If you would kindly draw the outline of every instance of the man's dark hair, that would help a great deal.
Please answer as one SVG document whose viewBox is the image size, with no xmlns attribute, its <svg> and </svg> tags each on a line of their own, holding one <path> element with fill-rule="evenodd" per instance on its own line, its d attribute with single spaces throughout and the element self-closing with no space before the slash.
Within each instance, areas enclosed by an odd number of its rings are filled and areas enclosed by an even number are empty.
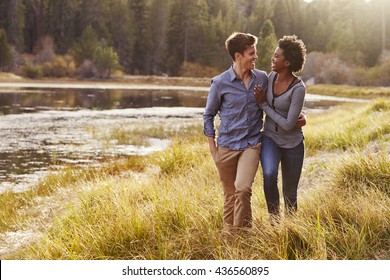
<svg viewBox="0 0 390 280">
<path fill-rule="evenodd" d="M 229 36 L 225 42 L 225 46 L 229 54 L 233 60 L 234 62 L 235 58 L 234 56 L 236 52 L 242 54 L 246 51 L 245 50 L 252 46 L 257 44 L 258 39 L 257 37 L 253 35 L 248 33 L 234 32 Z"/>
</svg>

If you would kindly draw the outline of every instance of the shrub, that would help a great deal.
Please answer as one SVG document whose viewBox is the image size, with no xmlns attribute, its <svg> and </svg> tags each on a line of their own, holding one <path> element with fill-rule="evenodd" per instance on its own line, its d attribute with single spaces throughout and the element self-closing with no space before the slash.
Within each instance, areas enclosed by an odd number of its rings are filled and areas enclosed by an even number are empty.
<svg viewBox="0 0 390 280">
<path fill-rule="evenodd" d="M 333 57 L 324 61 L 322 69 L 316 77 L 316 82 L 320 83 L 329 84 L 350 84 L 352 80 L 351 67 L 343 62 L 337 57 Z"/>
<path fill-rule="evenodd" d="M 219 72 L 217 69 L 207 66 L 196 63 L 189 62 L 185 62 L 181 65 L 180 72 L 180 76 L 185 77 L 213 77 L 219 74 Z"/>
<path fill-rule="evenodd" d="M 72 76 L 75 72 L 75 65 L 71 57 L 69 56 L 67 57 L 56 55 L 51 61 L 47 62 L 42 65 L 42 71 L 44 76 L 55 77 L 59 77 Z"/>
<path fill-rule="evenodd" d="M 306 80 L 313 78 L 317 80 L 319 73 L 322 71 L 323 67 L 325 61 L 335 57 L 335 56 L 331 54 L 327 54 L 320 52 L 310 52 L 307 56 L 304 68 L 301 74 L 303 79 Z"/>
<path fill-rule="evenodd" d="M 63 58 L 66 64 L 67 68 L 67 76 L 73 76 L 75 74 L 76 70 L 76 65 L 74 59 L 71 55 L 64 55 Z"/>
<path fill-rule="evenodd" d="M 390 86 L 390 56 L 384 63 L 380 65 L 380 70 L 379 81 L 378 85 L 383 86 Z"/>
<path fill-rule="evenodd" d="M 54 46 L 54 41 L 52 37 L 48 36 L 44 36 L 39 39 L 36 46 L 35 45 L 35 50 L 37 54 L 36 58 L 38 62 L 43 63 L 48 62 L 53 59 L 55 55 Z"/>
<path fill-rule="evenodd" d="M 119 60 L 118 54 L 116 52 L 113 48 L 109 47 L 101 46 L 96 49 L 95 54 L 93 58 L 93 61 L 98 71 L 98 73 L 99 77 L 104 78 L 110 78 L 112 70 L 116 69 L 120 69 Z"/>
<path fill-rule="evenodd" d="M 21 74 L 26 77 L 33 79 L 36 79 L 42 77 L 42 67 L 38 65 L 33 65 L 30 63 L 26 63 L 21 69 Z"/>
<path fill-rule="evenodd" d="M 339 59 L 337 55 L 333 53 L 312 52 L 307 55 L 307 57 L 304 68 L 301 74 L 304 80 L 307 80 L 314 77 L 315 83 L 326 84 L 350 84 L 353 80 L 352 67 L 340 59 Z"/>
<path fill-rule="evenodd" d="M 383 59 L 380 64 L 370 68 L 352 65 L 340 59 L 336 54 L 316 52 L 312 52 L 308 54 L 303 72 L 301 73 L 302 77 L 305 81 L 314 78 L 315 83 L 324 84 L 344 84 L 360 86 L 390 86 L 390 58 Z"/>
<path fill-rule="evenodd" d="M 85 60 L 77 70 L 76 72 L 79 77 L 84 78 L 91 78 L 95 76 L 97 72 L 96 68 L 94 64 L 91 60 Z"/>
</svg>

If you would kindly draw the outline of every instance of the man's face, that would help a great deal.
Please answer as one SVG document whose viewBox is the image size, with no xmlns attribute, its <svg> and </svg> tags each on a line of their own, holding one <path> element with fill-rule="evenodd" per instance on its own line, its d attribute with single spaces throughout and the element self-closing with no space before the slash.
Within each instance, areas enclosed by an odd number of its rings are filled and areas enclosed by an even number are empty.
<svg viewBox="0 0 390 280">
<path fill-rule="evenodd" d="M 258 57 L 257 55 L 257 51 L 255 46 L 248 47 L 242 55 L 240 53 L 238 56 L 238 61 L 242 69 L 246 69 L 251 70 L 255 68 L 255 63 Z"/>
</svg>

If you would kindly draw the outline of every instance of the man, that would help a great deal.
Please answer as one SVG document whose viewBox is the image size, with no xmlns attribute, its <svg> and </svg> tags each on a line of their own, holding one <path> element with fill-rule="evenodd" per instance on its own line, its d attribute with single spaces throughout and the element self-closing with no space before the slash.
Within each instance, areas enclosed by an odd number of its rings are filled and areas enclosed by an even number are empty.
<svg viewBox="0 0 390 280">
<path fill-rule="evenodd" d="M 268 81 L 266 72 L 255 69 L 255 62 L 258 57 L 256 51 L 257 37 L 251 34 L 235 32 L 228 37 L 225 43 L 226 48 L 233 61 L 232 66 L 226 71 L 215 77 L 211 81 L 211 85 L 204 114 L 204 134 L 207 136 L 211 154 L 215 162 L 221 182 L 224 196 L 223 215 L 224 230 L 230 232 L 237 228 L 252 227 L 252 211 L 251 207 L 252 185 L 258 168 L 261 142 L 261 131 L 263 124 L 263 113 L 256 101 L 254 94 L 254 86 L 258 85 L 266 89 Z M 216 143 L 216 129 L 214 120 L 218 112 L 221 120 Z"/>
</svg>

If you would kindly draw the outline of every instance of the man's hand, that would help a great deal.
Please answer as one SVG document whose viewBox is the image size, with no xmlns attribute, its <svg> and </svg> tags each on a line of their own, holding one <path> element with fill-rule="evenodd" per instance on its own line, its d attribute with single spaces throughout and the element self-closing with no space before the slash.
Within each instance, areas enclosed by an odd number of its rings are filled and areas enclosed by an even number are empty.
<svg viewBox="0 0 390 280">
<path fill-rule="evenodd" d="M 256 100 L 257 103 L 260 104 L 265 102 L 266 100 L 266 95 L 264 89 L 262 89 L 259 85 L 255 85 L 254 88 L 254 93 Z"/>
<path fill-rule="evenodd" d="M 213 137 L 208 136 L 207 138 L 208 140 L 210 151 L 211 154 L 214 158 L 214 154 L 216 153 L 217 148 L 215 140 L 215 138 Z"/>
<path fill-rule="evenodd" d="M 300 128 L 306 125 L 306 115 L 302 112 L 301 112 L 299 117 L 295 126 L 295 128 Z"/>
</svg>

